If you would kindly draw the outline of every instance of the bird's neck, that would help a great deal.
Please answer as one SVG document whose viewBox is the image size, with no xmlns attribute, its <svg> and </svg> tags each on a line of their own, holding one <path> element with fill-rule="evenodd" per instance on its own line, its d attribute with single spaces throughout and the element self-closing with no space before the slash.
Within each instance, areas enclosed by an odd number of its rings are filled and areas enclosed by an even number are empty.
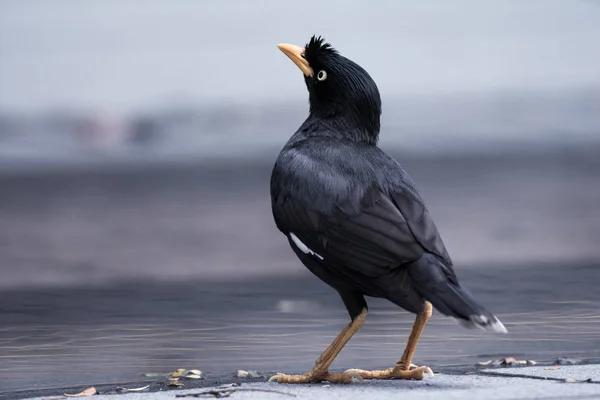
<svg viewBox="0 0 600 400">
<path fill-rule="evenodd" d="M 345 115 L 345 113 L 331 113 L 324 115 L 312 111 L 301 127 L 300 132 L 307 136 L 324 136 L 353 141 L 359 143 L 365 143 L 377 145 L 380 127 L 380 122 L 379 115 L 374 115 L 366 116 L 355 113 L 347 113 L 351 115 Z"/>
</svg>

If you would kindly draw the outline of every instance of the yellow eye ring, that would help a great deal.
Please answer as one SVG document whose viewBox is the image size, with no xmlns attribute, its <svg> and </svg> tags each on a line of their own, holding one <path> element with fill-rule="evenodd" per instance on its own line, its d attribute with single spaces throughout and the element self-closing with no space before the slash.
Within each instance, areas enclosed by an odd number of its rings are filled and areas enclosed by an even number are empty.
<svg viewBox="0 0 600 400">
<path fill-rule="evenodd" d="M 320 81 L 323 81 L 327 79 L 327 74 L 325 70 L 320 70 L 317 75 L 317 79 Z"/>
</svg>

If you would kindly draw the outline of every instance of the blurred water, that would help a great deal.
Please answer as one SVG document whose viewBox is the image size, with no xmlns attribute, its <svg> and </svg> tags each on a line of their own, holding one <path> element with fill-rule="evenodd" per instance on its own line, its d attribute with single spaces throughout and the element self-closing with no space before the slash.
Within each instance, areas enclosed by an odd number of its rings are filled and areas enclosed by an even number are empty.
<svg viewBox="0 0 600 400">
<path fill-rule="evenodd" d="M 40 115 L 35 118 L 7 118 L 6 128 L 0 127 L 0 168 L 18 165 L 45 165 L 95 163 L 117 166 L 124 163 L 144 162 L 159 163 L 210 158 L 269 157 L 274 160 L 277 152 L 306 116 L 308 107 L 304 102 L 291 103 L 244 105 L 234 103 L 197 107 L 168 108 L 125 118 L 117 116 L 111 118 L 100 115 Z M 459 96 L 418 97 L 390 100 L 384 104 L 381 144 L 385 149 L 422 154 L 506 152 L 510 153 L 524 149 L 534 152 L 546 152 L 566 147 L 585 147 L 600 143 L 600 90 L 579 90 L 557 92 Z"/>
<path fill-rule="evenodd" d="M 0 288 L 43 286 L 103 285 L 139 277 L 161 281 L 186 281 L 190 279 L 242 279 L 264 275 L 285 275 L 304 270 L 274 224 L 270 210 L 269 183 L 272 160 L 225 160 L 170 167 L 141 168 L 125 172 L 108 170 L 101 172 L 82 171 L 0 175 L 0 274 Z M 600 148 L 537 154 L 525 151 L 500 156 L 410 156 L 393 152 L 415 179 L 456 265 L 477 265 L 484 269 L 489 262 L 509 263 L 600 260 L 600 185 Z"/>
</svg>

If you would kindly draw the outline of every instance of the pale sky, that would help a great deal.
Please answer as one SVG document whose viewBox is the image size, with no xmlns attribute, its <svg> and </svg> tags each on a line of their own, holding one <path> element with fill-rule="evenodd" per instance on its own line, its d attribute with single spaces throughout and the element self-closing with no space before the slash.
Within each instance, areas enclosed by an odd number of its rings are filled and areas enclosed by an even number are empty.
<svg viewBox="0 0 600 400">
<path fill-rule="evenodd" d="M 277 42 L 305 43 L 313 33 L 322 34 L 345 55 L 365 67 L 376 80 L 385 98 L 416 93 L 433 95 L 461 92 L 483 92 L 600 86 L 600 2 L 588 0 L 414 1 L 339 1 L 305 0 L 301 2 L 222 0 L 185 1 L 71 0 L 0 0 L 0 109 L 27 111 L 66 107 L 128 111 L 177 101 L 181 103 L 234 99 L 239 101 L 306 100 L 305 89 L 299 72 L 276 47 Z"/>
</svg>

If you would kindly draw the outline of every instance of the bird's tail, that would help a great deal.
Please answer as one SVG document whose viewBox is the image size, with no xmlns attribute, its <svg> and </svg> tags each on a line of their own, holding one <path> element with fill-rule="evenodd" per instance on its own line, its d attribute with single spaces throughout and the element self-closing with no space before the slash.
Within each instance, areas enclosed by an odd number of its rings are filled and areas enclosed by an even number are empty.
<svg viewBox="0 0 600 400">
<path fill-rule="evenodd" d="M 408 272 L 415 289 L 423 298 L 432 303 L 433 307 L 443 314 L 457 319 L 459 324 L 467 328 L 479 328 L 487 331 L 499 333 L 507 333 L 506 329 L 499 319 L 481 305 L 476 302 L 466 289 L 462 288 L 455 279 L 453 273 L 443 264 L 441 260 L 432 254 L 425 253 L 420 259 L 408 265 Z"/>
</svg>

